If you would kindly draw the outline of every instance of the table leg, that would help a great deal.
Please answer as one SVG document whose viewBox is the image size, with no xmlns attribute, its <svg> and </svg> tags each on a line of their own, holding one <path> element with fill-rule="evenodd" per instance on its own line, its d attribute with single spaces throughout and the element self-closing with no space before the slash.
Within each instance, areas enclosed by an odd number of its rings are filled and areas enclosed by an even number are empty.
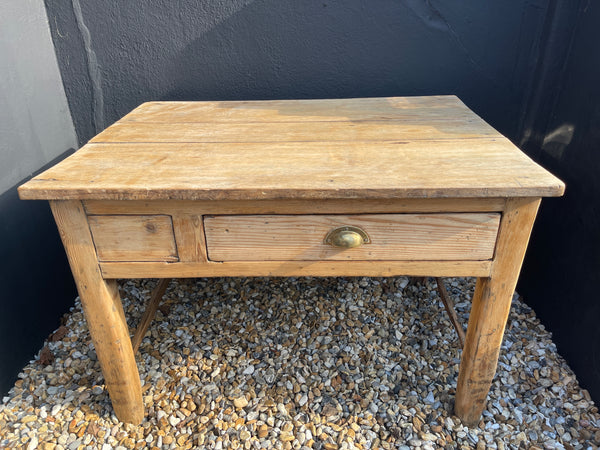
<svg viewBox="0 0 600 450">
<path fill-rule="evenodd" d="M 138 424 L 143 420 L 144 414 L 140 381 L 127 325 L 118 291 L 116 280 L 103 280 L 98 264 L 96 253 L 82 203 L 78 201 L 52 201 L 51 206 L 70 264 L 76 283 L 86 319 L 111 399 L 116 416 L 123 422 Z"/>
<path fill-rule="evenodd" d="M 540 200 L 539 198 L 508 199 L 502 216 L 496 248 L 496 254 L 489 278 L 478 278 L 473 299 L 459 373 L 455 403 L 455 413 L 468 427 L 477 424 L 484 408 L 488 392 L 495 374 L 500 349 L 514 291 L 529 238 Z"/>
</svg>

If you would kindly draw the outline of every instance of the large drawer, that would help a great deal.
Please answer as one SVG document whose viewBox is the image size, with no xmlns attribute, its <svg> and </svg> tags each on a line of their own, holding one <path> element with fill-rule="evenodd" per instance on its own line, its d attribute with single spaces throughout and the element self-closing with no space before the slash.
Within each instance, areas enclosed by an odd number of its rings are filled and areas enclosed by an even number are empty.
<svg viewBox="0 0 600 450">
<path fill-rule="evenodd" d="M 485 260 L 492 259 L 500 220 L 500 213 L 438 213 L 432 214 L 372 214 L 350 215 L 233 215 L 205 216 L 204 221 L 208 258 L 212 261 L 265 261 L 322 260 Z M 331 231 L 344 227 L 357 227 L 368 234 L 368 242 L 353 248 L 338 248 L 324 241 Z"/>
</svg>

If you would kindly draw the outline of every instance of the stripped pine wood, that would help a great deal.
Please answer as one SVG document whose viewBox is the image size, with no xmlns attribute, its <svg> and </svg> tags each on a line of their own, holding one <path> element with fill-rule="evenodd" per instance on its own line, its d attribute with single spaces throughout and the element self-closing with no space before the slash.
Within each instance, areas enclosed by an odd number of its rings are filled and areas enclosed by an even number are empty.
<svg viewBox="0 0 600 450">
<path fill-rule="evenodd" d="M 176 277 L 183 278 L 204 277 L 243 276 L 247 277 L 268 276 L 373 276 L 371 277 L 404 275 L 411 276 L 471 276 L 484 277 L 490 275 L 491 261 L 354 261 L 350 263 L 346 261 L 256 261 L 248 262 L 239 262 L 128 262 L 109 262 L 99 263 L 104 278 L 111 279 Z"/>
<path fill-rule="evenodd" d="M 445 309 L 454 328 L 458 336 L 459 342 L 461 349 L 464 345 L 465 339 L 465 333 L 456 312 L 454 308 L 454 304 L 446 289 L 443 279 L 440 277 L 435 277 L 437 288 L 439 294 Z"/>
<path fill-rule="evenodd" d="M 346 99 L 213 102 L 150 102 L 141 105 L 71 156 L 19 187 L 20 198 L 50 200 L 82 301 L 84 311 L 117 417 L 122 421 L 138 424 L 144 416 L 140 385 L 125 317 L 114 278 L 242 276 L 479 276 L 469 321 L 457 387 L 455 412 L 465 424 L 475 424 L 481 413 L 494 373 L 512 296 L 540 197 L 563 195 L 564 184 L 535 163 L 453 96 Z M 364 227 L 373 242 L 355 248 L 334 250 L 323 242 L 326 233 L 339 224 Z M 133 340 L 137 348 L 168 281 L 162 281 Z M 358 235 L 338 234 L 337 245 L 359 245 Z"/>
<path fill-rule="evenodd" d="M 458 139 L 438 141 L 360 142 L 332 143 L 306 142 L 264 143 L 90 144 L 19 188 L 21 198 L 124 200 L 228 200 L 362 198 L 439 198 L 533 196 L 556 196 L 563 192 L 564 184 L 532 161 L 506 139 Z"/>
<path fill-rule="evenodd" d="M 123 421 L 138 424 L 142 421 L 144 414 L 140 380 L 116 281 L 103 279 L 98 266 L 96 254 L 82 204 L 78 201 L 52 201 L 51 206 L 54 217 L 70 263 L 97 356 L 100 363 L 116 415 Z"/>
<path fill-rule="evenodd" d="M 217 200 L 365 198 L 450 198 L 560 195 L 565 187 L 562 183 L 537 165 L 453 96 L 427 97 L 235 102 L 147 102 L 106 130 L 73 155 L 19 188 L 20 196 L 28 199 L 179 200 Z"/>
<path fill-rule="evenodd" d="M 473 299 L 459 373 L 455 403 L 455 412 L 465 424 L 472 426 L 478 422 L 484 407 L 488 392 L 496 370 L 499 353 L 512 299 L 540 199 L 515 199 L 508 202 L 501 221 L 495 258 L 490 276 L 478 279 Z"/>
<path fill-rule="evenodd" d="M 396 141 L 400 138 L 404 140 L 461 139 L 487 137 L 501 138 L 498 132 L 484 122 L 468 121 L 452 118 L 427 119 L 417 122 L 402 121 L 312 122 L 308 128 L 306 122 L 240 123 L 236 124 L 222 123 L 162 123 L 128 122 L 116 123 L 92 139 L 91 143 L 134 142 L 188 143 L 201 142 L 317 142 L 346 141 Z"/>
<path fill-rule="evenodd" d="M 459 212 L 498 212 L 504 209 L 505 199 L 499 198 L 479 199 L 475 198 L 457 199 L 447 199 L 327 199 L 317 202 L 309 200 L 255 200 L 229 201 L 225 200 L 217 202 L 201 200 L 195 201 L 175 201 L 171 200 L 143 201 L 101 201 L 91 200 L 83 201 L 87 214 L 165 214 L 174 216 L 179 214 L 184 216 L 192 214 L 201 215 L 234 214 L 329 214 L 374 213 L 401 213 L 405 212 L 420 213 Z"/>
<path fill-rule="evenodd" d="M 141 105 L 123 118 L 120 122 L 177 123 L 188 123 L 207 122 L 214 123 L 225 122 L 231 124 L 241 122 L 277 122 L 300 121 L 310 122 L 321 121 L 392 120 L 420 120 L 422 116 L 443 118 L 460 117 L 471 120 L 482 121 L 455 96 L 417 96 L 413 97 L 334 99 L 244 101 L 188 102 L 148 102 Z"/>
<path fill-rule="evenodd" d="M 160 279 L 152 293 L 142 317 L 131 340 L 134 355 L 138 350 L 140 345 L 156 313 L 168 286 L 171 280 L 169 277 L 165 279 Z"/>
<path fill-rule="evenodd" d="M 173 226 L 177 244 L 178 254 L 179 260 L 183 262 L 190 262 L 207 261 L 203 221 L 202 216 L 195 214 L 190 214 L 178 213 L 173 216 Z"/>
<path fill-rule="evenodd" d="M 205 232 L 209 259 L 213 261 L 281 261 L 304 260 L 482 260 L 492 259 L 500 214 L 464 213 L 459 214 L 391 214 L 347 215 L 268 215 L 210 216 L 205 218 Z M 324 238 L 331 229 L 349 225 L 359 227 L 367 233 L 371 242 L 355 248 L 340 249 L 324 243 Z"/>
<path fill-rule="evenodd" d="M 122 215 L 92 215 L 87 217 L 98 256 L 99 261 L 177 261 L 178 257 L 175 242 L 171 217 L 166 215 L 130 216 Z"/>
</svg>

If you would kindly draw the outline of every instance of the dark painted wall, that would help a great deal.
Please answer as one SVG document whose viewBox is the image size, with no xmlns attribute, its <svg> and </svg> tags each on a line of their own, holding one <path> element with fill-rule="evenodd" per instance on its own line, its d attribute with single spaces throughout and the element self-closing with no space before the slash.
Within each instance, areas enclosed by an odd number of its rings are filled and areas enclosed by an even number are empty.
<svg viewBox="0 0 600 450">
<path fill-rule="evenodd" d="M 81 2 L 81 9 L 59 0 L 46 0 L 54 40 L 71 109 L 79 138 L 83 142 L 142 102 L 152 100 L 313 98 L 382 96 L 426 94 L 456 94 L 505 134 L 516 136 L 530 80 L 540 53 L 540 41 L 548 12 L 548 1 L 524 0 L 504 2 L 412 0 L 348 1 L 238 0 L 215 2 L 151 0 L 131 3 L 108 0 Z"/>
<path fill-rule="evenodd" d="M 2 286 L 2 298 L 0 302 L 0 356 L 1 360 L 0 375 L 0 395 L 7 392 L 13 385 L 18 373 L 40 349 L 46 337 L 60 325 L 60 318 L 72 305 L 77 294 L 64 251 L 47 202 L 30 201 L 26 202 L 19 200 L 15 186 L 0 196 L 0 226 L 2 265 L 0 272 L 0 286 Z"/>
<path fill-rule="evenodd" d="M 597 183 L 592 176 L 598 160 L 591 145 L 598 136 L 593 125 L 600 115 L 594 108 L 595 88 L 592 75 L 583 73 L 591 63 L 593 76 L 598 76 L 598 61 L 588 55 L 599 36 L 593 34 L 593 18 L 597 18 L 597 5 L 585 12 L 586 0 L 516 0 L 501 2 L 423 0 L 337 1 L 232 0 L 225 2 L 151 0 L 131 3 L 103 0 L 85 2 L 46 0 L 53 38 L 77 133 L 82 143 L 145 100 L 173 100 L 304 98 L 447 94 L 456 94 L 482 117 L 567 181 L 567 197 L 544 202 L 519 287 L 554 332 L 559 346 L 595 398 L 600 399 L 598 371 L 591 363 L 599 342 L 590 314 L 597 314 L 592 289 L 598 269 L 597 237 L 599 228 L 597 208 L 588 202 L 597 198 Z M 573 138 L 564 137 L 565 123 L 574 123 Z M 561 140 L 570 140 L 564 151 L 559 149 Z M 595 347 L 585 347 L 594 337 Z"/>
<path fill-rule="evenodd" d="M 554 99 L 554 104 L 544 128 L 538 128 L 533 134 L 537 137 L 532 144 L 540 161 L 567 183 L 566 195 L 560 199 L 546 200 L 540 212 L 519 286 L 521 292 L 553 334 L 560 353 L 566 358 L 578 377 L 582 385 L 589 388 L 596 401 L 600 401 L 600 90 L 600 55 L 597 45 L 600 40 L 600 3 L 591 1 L 585 4 L 578 21 L 569 57 L 565 66 L 565 75 L 561 85 L 546 92 L 546 97 Z"/>
</svg>

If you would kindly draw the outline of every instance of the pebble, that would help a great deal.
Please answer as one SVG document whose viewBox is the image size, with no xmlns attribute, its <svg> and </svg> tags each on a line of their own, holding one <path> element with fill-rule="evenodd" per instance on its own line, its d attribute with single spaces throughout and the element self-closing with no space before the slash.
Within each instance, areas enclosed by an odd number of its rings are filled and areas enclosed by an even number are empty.
<svg viewBox="0 0 600 450">
<path fill-rule="evenodd" d="M 287 431 L 282 431 L 279 437 L 279 439 L 283 442 L 287 442 L 292 441 L 296 438 L 295 437 L 291 432 Z"/>
<path fill-rule="evenodd" d="M 421 433 L 420 436 L 421 439 L 427 441 L 433 441 L 437 440 L 437 436 L 433 435 L 435 434 L 427 433 Z"/>
<path fill-rule="evenodd" d="M 308 401 L 308 397 L 305 393 L 304 395 L 302 395 L 298 401 L 298 405 L 301 407 L 305 405 Z"/>
<path fill-rule="evenodd" d="M 236 408 L 241 409 L 246 407 L 249 403 L 245 396 L 241 396 L 234 399 L 233 402 Z"/>
<path fill-rule="evenodd" d="M 268 426 L 265 424 L 263 424 L 259 427 L 258 432 L 258 437 L 262 439 L 268 435 Z"/>
<path fill-rule="evenodd" d="M 61 340 L 47 344 L 55 359 L 50 365 L 28 364 L 0 406 L 0 447 L 41 448 L 45 450 L 161 448 L 328 449 L 463 449 L 561 448 L 578 450 L 600 445 L 600 414 L 588 392 L 579 387 L 577 379 L 532 311 L 517 295 L 512 303 L 508 325 L 489 399 L 478 427 L 466 428 L 452 411 L 461 353 L 432 278 L 415 284 L 405 277 L 385 278 L 224 278 L 173 281 L 137 355 L 147 417 L 139 427 L 120 423 L 114 415 L 78 299 L 65 320 L 69 333 Z M 130 324 L 138 324 L 155 280 L 122 281 L 123 306 Z M 474 279 L 460 278 L 445 280 L 461 323 L 467 324 Z"/>
<path fill-rule="evenodd" d="M 29 442 L 27 446 L 27 450 L 32 450 L 37 449 L 39 442 L 37 436 L 34 435 Z"/>
<path fill-rule="evenodd" d="M 92 389 L 92 393 L 95 395 L 99 395 L 103 393 L 104 389 L 100 386 L 94 386 Z"/>
</svg>

